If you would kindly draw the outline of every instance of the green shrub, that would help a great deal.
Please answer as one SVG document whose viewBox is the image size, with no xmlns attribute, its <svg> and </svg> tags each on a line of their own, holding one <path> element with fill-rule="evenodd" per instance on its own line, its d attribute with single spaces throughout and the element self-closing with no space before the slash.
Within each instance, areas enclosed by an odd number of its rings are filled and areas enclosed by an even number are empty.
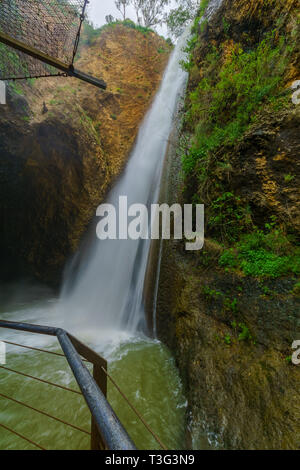
<svg viewBox="0 0 300 470">
<path fill-rule="evenodd" d="M 224 336 L 224 341 L 226 345 L 231 345 L 231 336 L 228 334 Z"/>
<path fill-rule="evenodd" d="M 298 281 L 294 286 L 292 292 L 292 294 L 297 295 L 295 296 L 300 297 L 300 281 Z"/>
<path fill-rule="evenodd" d="M 285 176 L 284 174 L 284 181 L 288 183 L 289 182 L 293 180 L 295 176 L 290 174 L 286 174 Z"/>
<path fill-rule="evenodd" d="M 239 323 L 239 329 L 242 331 L 239 333 L 238 340 L 241 341 L 246 341 L 251 340 L 253 339 L 249 329 L 245 324 L 241 323 Z"/>
<path fill-rule="evenodd" d="M 201 18 L 204 14 L 207 7 L 210 1 L 211 0 L 201 0 L 199 10 L 199 18 Z"/>
<path fill-rule="evenodd" d="M 230 60 L 228 60 L 220 67 L 220 51 L 213 47 L 204 60 L 203 65 L 204 75 L 197 87 L 189 96 L 189 109 L 185 118 L 188 124 L 195 128 L 195 136 L 190 149 L 183 157 L 183 170 L 187 174 L 196 169 L 196 163 L 205 159 L 221 145 L 233 144 L 241 137 L 261 105 L 280 93 L 283 75 L 292 51 L 287 45 L 283 36 L 276 40 L 273 32 L 267 36 L 255 49 L 245 51 L 240 48 L 234 51 Z M 187 51 L 191 52 L 196 46 L 198 38 L 195 34 L 188 44 Z M 194 64 L 191 57 L 183 65 L 186 70 L 190 71 Z"/>
<path fill-rule="evenodd" d="M 169 51 L 163 48 L 164 47 L 159 47 L 157 50 L 157 51 L 159 54 L 166 53 Z"/>
<path fill-rule="evenodd" d="M 233 249 L 227 249 L 229 250 L 225 250 L 223 254 L 220 256 L 219 260 L 219 264 L 222 266 L 232 268 L 236 268 L 238 265 L 238 260 L 235 253 Z"/>
<path fill-rule="evenodd" d="M 242 236 L 240 241 L 235 245 L 235 249 L 231 248 L 224 251 L 219 259 L 219 265 L 225 267 L 232 269 L 240 269 L 246 275 L 261 278 L 276 278 L 291 273 L 298 275 L 300 274 L 300 248 L 292 248 L 288 238 L 278 231 L 274 230 L 266 234 L 261 231 L 256 231 Z"/>
<path fill-rule="evenodd" d="M 224 304 L 226 309 L 235 313 L 238 311 L 238 302 L 237 298 L 234 298 L 231 302 L 231 299 L 227 298 L 225 298 Z"/>
</svg>

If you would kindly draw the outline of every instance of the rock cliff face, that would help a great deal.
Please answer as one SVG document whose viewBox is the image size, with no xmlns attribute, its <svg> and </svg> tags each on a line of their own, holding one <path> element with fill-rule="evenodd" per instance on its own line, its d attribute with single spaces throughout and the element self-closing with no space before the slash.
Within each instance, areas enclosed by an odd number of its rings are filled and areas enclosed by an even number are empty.
<svg viewBox="0 0 300 470">
<path fill-rule="evenodd" d="M 9 84 L 7 105 L 0 108 L 0 209 L 1 231 L 0 235 L 1 279 L 7 279 L 22 276 L 32 276 L 44 281 L 57 283 L 66 259 L 76 248 L 83 233 L 113 181 L 120 173 L 126 162 L 140 123 L 159 84 L 170 50 L 166 42 L 151 31 L 142 31 L 120 24 L 104 27 L 98 35 L 94 34 L 89 47 L 83 45 L 76 66 L 86 72 L 105 79 L 108 85 L 106 92 L 74 79 L 62 78 L 39 79 L 25 83 L 17 82 Z"/>
<path fill-rule="evenodd" d="M 168 203 L 204 203 L 206 212 L 204 249 L 199 252 L 185 252 L 183 241 L 165 241 L 163 245 L 157 306 L 157 328 L 160 336 L 173 350 L 186 387 L 189 404 L 189 423 L 195 449 L 207 445 L 230 449 L 300 449 L 300 408 L 299 404 L 300 368 L 291 362 L 292 341 L 300 339 L 299 262 L 299 155 L 299 106 L 292 103 L 291 84 L 299 78 L 299 16 L 298 2 L 224 0 L 219 10 L 207 22 L 202 15 L 207 2 L 203 2 L 188 46 L 189 58 L 186 65 L 190 77 L 177 149 L 171 150 L 169 172 Z M 178 176 L 182 159 L 184 178 Z"/>
</svg>

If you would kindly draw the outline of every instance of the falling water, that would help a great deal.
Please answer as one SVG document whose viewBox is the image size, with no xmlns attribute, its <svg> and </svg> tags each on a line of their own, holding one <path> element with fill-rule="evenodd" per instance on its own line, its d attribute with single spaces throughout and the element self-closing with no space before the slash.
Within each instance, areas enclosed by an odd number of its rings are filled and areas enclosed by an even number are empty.
<svg viewBox="0 0 300 470">
<path fill-rule="evenodd" d="M 103 335 L 110 337 L 118 332 L 129 332 L 144 331 L 146 327 L 143 305 L 143 290 L 150 240 L 98 240 L 95 231 L 83 256 L 80 252 L 75 257 L 67 272 L 66 280 L 63 286 L 61 300 L 64 307 L 70 314 L 70 322 L 73 328 L 76 323 L 81 331 L 86 324 L 90 330 L 102 330 Z M 188 34 L 188 30 L 179 41 L 172 54 L 157 95 L 140 128 L 136 143 L 125 171 L 109 195 L 107 201 L 118 209 L 119 196 L 127 196 L 129 205 L 140 202 L 148 207 L 157 200 L 162 166 L 178 98 L 183 91 L 187 75 L 180 66 L 180 60 L 184 57 L 182 49 Z"/>
<path fill-rule="evenodd" d="M 210 1 L 201 20 L 210 20 L 213 15 L 218 11 L 221 6 L 223 2 L 223 0 L 210 0 Z"/>
</svg>

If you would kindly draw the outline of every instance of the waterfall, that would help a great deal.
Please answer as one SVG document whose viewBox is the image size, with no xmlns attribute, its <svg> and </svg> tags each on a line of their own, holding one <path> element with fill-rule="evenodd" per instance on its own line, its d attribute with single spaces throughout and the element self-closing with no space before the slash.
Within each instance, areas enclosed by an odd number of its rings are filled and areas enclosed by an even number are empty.
<svg viewBox="0 0 300 470">
<path fill-rule="evenodd" d="M 143 294 L 144 282 L 150 245 L 150 240 L 98 240 L 94 226 L 86 242 L 75 256 L 67 270 L 60 298 L 60 305 L 64 311 L 65 328 L 76 330 L 82 334 L 85 330 L 97 336 L 101 334 L 102 340 L 116 338 L 116 334 L 146 332 L 147 328 L 143 303 Z M 118 208 L 119 196 L 128 196 L 128 206 L 138 203 L 149 206 L 158 200 L 161 172 L 178 100 L 183 91 L 187 76 L 180 66 L 180 62 L 184 57 L 183 48 L 189 34 L 188 27 L 172 53 L 160 86 L 153 103 L 144 119 L 139 131 L 136 143 L 132 151 L 127 165 L 119 180 L 109 194 L 106 202 Z M 223 0 L 211 0 L 202 19 L 209 19 L 220 7 Z"/>
<path fill-rule="evenodd" d="M 203 21 L 204 19 L 208 21 L 209 21 L 214 14 L 215 13 L 218 11 L 221 6 L 223 2 L 223 0 L 210 0 L 210 1 L 201 20 Z"/>
<path fill-rule="evenodd" d="M 94 227 L 87 242 L 74 258 L 67 271 L 63 285 L 60 301 L 69 323 L 68 327 L 84 330 L 87 324 L 90 331 L 101 331 L 106 338 L 118 332 L 126 331 L 134 334 L 138 331 L 147 331 L 143 303 L 143 287 L 150 244 L 150 240 L 98 240 Z M 178 100 L 183 90 L 187 75 L 180 66 L 180 62 L 184 57 L 183 47 L 189 33 L 188 29 L 178 42 L 171 56 L 155 99 L 140 128 L 136 142 L 124 172 L 109 194 L 106 202 L 118 208 L 119 196 L 127 196 L 129 205 L 139 203 L 148 206 L 157 201 L 163 162 Z"/>
</svg>

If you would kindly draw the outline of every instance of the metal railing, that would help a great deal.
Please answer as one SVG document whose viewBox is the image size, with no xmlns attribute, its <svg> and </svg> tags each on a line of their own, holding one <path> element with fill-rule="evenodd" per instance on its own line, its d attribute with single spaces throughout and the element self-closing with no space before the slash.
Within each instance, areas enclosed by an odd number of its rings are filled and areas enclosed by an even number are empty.
<svg viewBox="0 0 300 470">
<path fill-rule="evenodd" d="M 107 377 L 113 380 L 107 372 L 107 363 L 105 359 L 100 356 L 87 346 L 63 329 L 45 326 L 0 320 L 0 327 L 45 335 L 56 336 L 60 344 L 64 354 L 52 352 L 37 348 L 33 348 L 6 341 L 9 344 L 65 357 L 66 358 L 91 413 L 92 418 L 91 427 L 91 432 L 62 420 L 32 406 L 1 393 L 0 398 L 7 399 L 73 428 L 91 436 L 91 450 L 133 450 L 137 449 L 113 410 L 106 398 L 107 394 Z M 17 373 L 28 378 L 59 387 L 68 391 L 81 394 L 80 392 L 9 368 L 0 365 L 0 368 L 4 369 L 12 373 Z M 0 426 L 8 431 L 12 432 L 30 443 L 43 450 L 43 447 L 5 425 L 0 423 Z M 93 364 L 93 377 L 90 373 L 84 362 L 89 362 Z"/>
</svg>

